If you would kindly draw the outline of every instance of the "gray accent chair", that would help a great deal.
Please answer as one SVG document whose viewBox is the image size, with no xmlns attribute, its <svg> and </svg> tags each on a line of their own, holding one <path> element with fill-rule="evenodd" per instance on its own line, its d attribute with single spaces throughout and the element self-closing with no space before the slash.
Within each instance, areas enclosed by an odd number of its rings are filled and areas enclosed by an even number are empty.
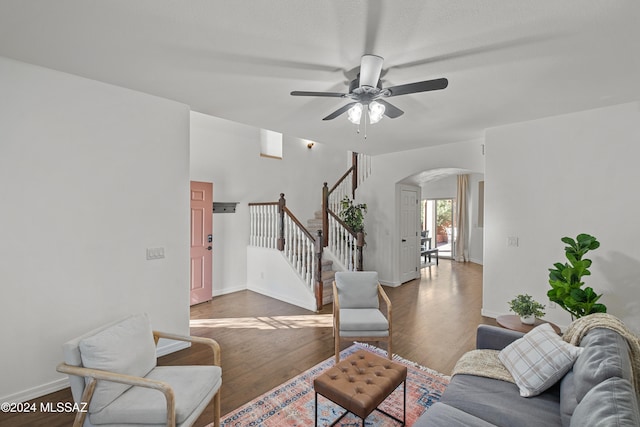
<svg viewBox="0 0 640 427">
<path fill-rule="evenodd" d="M 80 409 L 74 421 L 73 427 L 156 426 L 184 427 L 192 425 L 213 399 L 215 427 L 220 426 L 220 390 L 222 378 L 220 347 L 216 341 L 205 338 L 184 336 L 153 331 L 146 314 L 138 314 L 107 325 L 69 341 L 63 345 L 64 362 L 58 365 L 57 371 L 68 374 L 74 400 Z M 160 338 L 207 345 L 211 351 L 211 365 L 185 366 L 157 366 L 156 345 Z"/>
<path fill-rule="evenodd" d="M 340 359 L 340 341 L 373 341 L 378 342 L 383 341 L 387 343 L 387 352 L 390 360 L 392 356 L 392 306 L 390 301 L 379 282 L 377 272 L 370 271 L 364 272 L 360 271 L 336 272 L 333 287 L 333 309 L 335 349 L 336 364 Z M 380 309 L 380 299 L 384 302 L 386 317 Z"/>
</svg>

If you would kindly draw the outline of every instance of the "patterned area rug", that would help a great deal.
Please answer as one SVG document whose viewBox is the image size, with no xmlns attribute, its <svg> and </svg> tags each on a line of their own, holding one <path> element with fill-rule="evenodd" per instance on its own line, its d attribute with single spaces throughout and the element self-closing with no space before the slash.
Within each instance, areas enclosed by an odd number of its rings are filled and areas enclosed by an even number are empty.
<svg viewBox="0 0 640 427">
<path fill-rule="evenodd" d="M 315 410 L 314 401 L 313 379 L 334 364 L 333 356 L 310 369 L 221 418 L 222 427 L 238 427 L 257 426 L 274 427 L 289 426 L 306 427 L 313 426 Z M 439 399 L 449 382 L 449 377 L 395 355 L 392 359 L 408 367 L 407 378 L 406 425 L 411 426 L 424 411 Z M 328 426 L 344 412 L 342 408 L 321 396 L 318 396 L 319 411 L 318 426 Z M 380 408 L 402 420 L 402 385 L 381 404 Z M 366 418 L 366 426 L 387 427 L 400 425 L 396 422 L 378 411 L 375 411 Z M 341 359 L 363 348 L 386 357 L 386 353 L 381 349 L 365 344 L 357 343 L 341 352 Z M 361 420 L 353 414 L 348 414 L 336 425 L 344 427 L 351 426 L 361 426 Z"/>
</svg>

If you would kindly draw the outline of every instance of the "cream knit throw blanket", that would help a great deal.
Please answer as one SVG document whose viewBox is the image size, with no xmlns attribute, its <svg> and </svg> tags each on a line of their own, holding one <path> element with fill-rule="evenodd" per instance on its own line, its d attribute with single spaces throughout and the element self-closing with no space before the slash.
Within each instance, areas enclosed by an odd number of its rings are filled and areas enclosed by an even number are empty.
<svg viewBox="0 0 640 427">
<path fill-rule="evenodd" d="M 563 336 L 564 341 L 577 346 L 587 332 L 595 328 L 603 328 L 610 329 L 618 333 L 627 340 L 630 350 L 635 391 L 640 400 L 640 339 L 636 336 L 625 326 L 623 322 L 614 316 L 604 313 L 596 313 L 575 320 L 568 327 Z M 461 374 L 469 374 L 513 382 L 513 378 L 498 358 L 498 350 L 473 350 L 463 355 L 454 367 L 452 375 Z"/>
</svg>

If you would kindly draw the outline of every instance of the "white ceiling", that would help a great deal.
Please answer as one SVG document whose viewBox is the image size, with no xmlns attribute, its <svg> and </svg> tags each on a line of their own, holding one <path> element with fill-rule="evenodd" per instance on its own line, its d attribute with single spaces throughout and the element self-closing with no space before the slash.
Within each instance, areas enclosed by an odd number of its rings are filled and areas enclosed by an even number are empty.
<svg viewBox="0 0 640 427">
<path fill-rule="evenodd" d="M 180 101 L 191 106 L 192 110 L 251 125 L 370 154 L 383 153 L 482 138 L 485 128 L 640 99 L 640 2 L 634 0 L 281 0 L 1 0 L 0 5 L 0 55 Z M 291 90 L 344 91 L 365 52 L 385 57 L 383 86 L 389 86 L 442 77 L 450 81 L 446 90 L 401 96 L 388 100 L 406 112 L 396 120 L 387 118 L 369 128 L 367 141 L 343 115 L 332 121 L 320 120 L 347 102 L 338 98 L 290 97 Z"/>
</svg>

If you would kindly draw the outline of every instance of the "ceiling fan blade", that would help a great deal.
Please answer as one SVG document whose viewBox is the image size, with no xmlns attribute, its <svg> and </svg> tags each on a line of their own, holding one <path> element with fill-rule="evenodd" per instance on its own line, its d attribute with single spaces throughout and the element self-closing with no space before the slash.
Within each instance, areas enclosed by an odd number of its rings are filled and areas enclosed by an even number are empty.
<svg viewBox="0 0 640 427">
<path fill-rule="evenodd" d="M 301 91 L 292 91 L 290 94 L 293 96 L 308 96 L 329 97 L 338 97 L 340 98 L 345 97 L 348 95 L 342 93 L 332 92 L 321 92 Z"/>
<path fill-rule="evenodd" d="M 385 110 L 384 115 L 392 119 L 396 118 L 405 113 L 401 110 L 395 106 L 386 101 L 382 99 L 378 99 L 375 101 L 385 106 Z"/>
<path fill-rule="evenodd" d="M 337 117 L 346 112 L 350 108 L 358 102 L 352 102 L 350 103 L 345 105 L 332 113 L 324 118 L 322 119 L 325 120 L 331 120 Z"/>
<path fill-rule="evenodd" d="M 374 88 L 377 87 L 380 76 L 382 70 L 383 58 L 379 56 L 375 55 L 363 55 L 361 59 L 360 74 L 360 78 L 359 82 L 361 87 L 365 86 Z"/>
<path fill-rule="evenodd" d="M 395 86 L 385 89 L 384 92 L 387 93 L 386 97 L 396 96 L 414 93 L 437 90 L 445 89 L 448 85 L 448 80 L 445 78 L 440 78 L 438 79 L 430 80 Z"/>
</svg>

